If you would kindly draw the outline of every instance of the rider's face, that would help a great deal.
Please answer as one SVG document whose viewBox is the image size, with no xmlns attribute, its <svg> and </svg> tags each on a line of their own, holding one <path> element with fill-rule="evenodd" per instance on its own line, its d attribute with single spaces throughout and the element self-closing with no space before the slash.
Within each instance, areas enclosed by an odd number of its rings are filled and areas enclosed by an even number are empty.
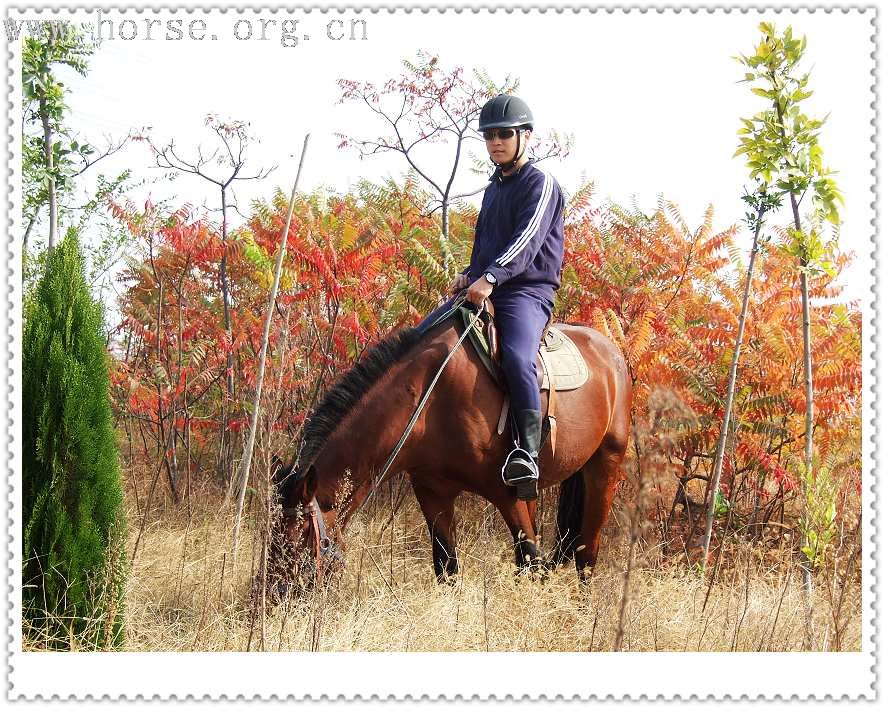
<svg viewBox="0 0 884 708">
<path fill-rule="evenodd" d="M 488 131 L 490 139 L 486 138 L 485 143 L 490 157 L 495 163 L 500 164 L 506 163 L 514 159 L 516 155 L 517 145 L 517 138 L 514 130 L 510 129 L 493 129 Z M 530 131 L 524 131 L 520 140 L 518 142 L 520 151 L 527 143 L 530 135 Z M 501 130 L 504 134 L 513 133 L 508 137 L 501 137 Z"/>
</svg>

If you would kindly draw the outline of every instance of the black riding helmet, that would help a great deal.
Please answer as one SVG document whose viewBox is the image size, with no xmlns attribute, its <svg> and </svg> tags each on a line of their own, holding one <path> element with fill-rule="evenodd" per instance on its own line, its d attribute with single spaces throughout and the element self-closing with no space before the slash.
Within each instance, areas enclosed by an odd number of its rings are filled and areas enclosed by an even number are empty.
<svg viewBox="0 0 884 708">
<path fill-rule="evenodd" d="M 485 103 L 480 113 L 478 130 L 481 132 L 487 129 L 498 128 L 516 128 L 517 143 L 515 156 L 513 160 L 503 165 L 499 165 L 502 170 L 510 170 L 521 157 L 520 149 L 521 129 L 525 128 L 533 130 L 533 115 L 527 104 L 520 98 L 510 95 L 499 95 Z"/>
</svg>

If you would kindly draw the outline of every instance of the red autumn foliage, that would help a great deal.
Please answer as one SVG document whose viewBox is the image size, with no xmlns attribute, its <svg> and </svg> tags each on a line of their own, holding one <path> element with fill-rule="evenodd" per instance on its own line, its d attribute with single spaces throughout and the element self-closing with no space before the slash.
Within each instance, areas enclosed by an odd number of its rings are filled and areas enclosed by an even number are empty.
<svg viewBox="0 0 884 708">
<path fill-rule="evenodd" d="M 587 322 L 620 344 L 635 384 L 635 421 L 644 463 L 664 484 L 708 473 L 717 439 L 744 278 L 736 226 L 715 232 L 711 207 L 701 227 L 689 229 L 674 206 L 664 203 L 651 215 L 593 204 L 589 185 L 573 196 L 567 212 L 565 269 L 556 307 L 559 320 Z M 248 415 L 273 264 L 288 205 L 279 193 L 272 202 L 255 204 L 248 223 L 228 236 L 227 253 L 232 312 L 232 340 L 223 329 L 217 267 L 223 245 L 212 224 L 193 219 L 187 207 L 166 215 L 148 202 L 143 210 L 115 204 L 114 211 L 138 240 L 138 255 L 124 274 L 114 389 L 120 422 L 146 452 L 169 449 L 169 485 L 214 475 L 227 350 L 233 352 L 235 395 L 227 425 L 242 438 Z M 398 327 L 415 323 L 442 298 L 453 273 L 445 272 L 437 222 L 415 206 L 429 198 L 408 181 L 402 186 L 389 183 L 356 194 L 302 197 L 296 203 L 270 341 L 259 446 L 280 452 L 293 442 L 309 410 L 325 388 L 371 344 Z M 766 519 L 796 496 L 795 461 L 801 457 L 804 397 L 802 392 L 800 310 L 795 263 L 773 242 L 761 256 L 753 288 L 740 365 L 732 451 L 726 456 L 723 489 L 746 514 Z M 844 485 L 859 485 L 860 315 L 857 305 L 818 301 L 813 309 L 814 372 L 817 418 L 815 438 L 820 455 L 829 458 Z M 452 269 L 459 269 L 469 256 L 475 212 L 466 208 L 450 214 Z M 826 275 L 811 280 L 813 298 L 829 297 L 839 290 Z M 839 271 L 850 261 L 847 254 L 831 255 Z"/>
</svg>

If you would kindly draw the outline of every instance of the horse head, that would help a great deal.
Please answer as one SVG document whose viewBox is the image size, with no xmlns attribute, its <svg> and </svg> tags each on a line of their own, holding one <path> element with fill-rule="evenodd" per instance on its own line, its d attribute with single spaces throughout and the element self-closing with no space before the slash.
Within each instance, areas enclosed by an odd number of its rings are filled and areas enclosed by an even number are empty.
<svg viewBox="0 0 884 708">
<path fill-rule="evenodd" d="M 312 582 L 311 564 L 307 552 L 311 530 L 309 526 L 307 507 L 315 491 L 315 470 L 311 475 L 311 467 L 297 469 L 295 463 L 286 463 L 274 455 L 271 464 L 272 491 L 274 499 L 267 563 L 267 580 L 269 595 L 275 599 L 284 598 L 292 588 L 304 588 Z"/>
<path fill-rule="evenodd" d="M 326 575 L 328 566 L 341 559 L 340 550 L 329 533 L 326 517 L 315 498 L 319 478 L 315 467 L 312 463 L 299 467 L 293 463 L 287 464 L 274 455 L 271 465 L 272 481 L 276 505 L 271 526 L 271 534 L 267 566 L 267 581 L 271 596 L 275 599 L 284 598 L 292 590 L 301 591 L 311 588 Z"/>
</svg>

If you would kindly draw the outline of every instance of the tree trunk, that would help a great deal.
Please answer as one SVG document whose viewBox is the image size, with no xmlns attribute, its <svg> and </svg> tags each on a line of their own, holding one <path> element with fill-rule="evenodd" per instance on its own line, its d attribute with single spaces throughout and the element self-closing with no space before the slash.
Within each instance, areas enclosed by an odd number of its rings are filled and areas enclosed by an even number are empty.
<svg viewBox="0 0 884 708">
<path fill-rule="evenodd" d="M 49 225 L 48 248 L 52 249 L 55 244 L 57 233 L 57 218 L 56 187 L 53 172 L 52 134 L 47 107 L 46 98 L 41 98 L 39 102 L 40 106 L 40 114 L 44 136 L 44 157 L 48 174 L 48 181 L 47 192 L 49 212 Z"/>
<path fill-rule="evenodd" d="M 170 446 L 174 451 L 175 441 L 175 431 L 174 424 L 175 418 L 174 401 L 173 399 L 171 415 L 172 421 L 168 439 L 165 428 L 165 413 L 162 400 L 162 385 L 158 380 L 156 384 L 157 392 L 157 422 L 158 426 L 157 441 L 157 452 L 166 471 L 171 494 L 175 505 L 179 504 L 179 496 L 177 486 L 177 468 L 173 468 L 170 462 Z M 157 343 L 157 363 L 161 362 L 163 358 L 163 333 L 162 326 L 164 291 L 164 280 L 159 280 L 156 333 Z M 165 368 L 168 373 L 169 367 L 167 358 Z M 172 456 L 174 461 L 174 452 Z"/>
<path fill-rule="evenodd" d="M 715 508 L 715 500 L 719 487 L 724 455 L 727 445 L 727 439 L 735 391 L 735 387 L 740 351 L 748 308 L 749 296 L 755 260 L 758 249 L 758 240 L 765 208 L 761 207 L 758 215 L 747 272 L 733 356 L 730 368 L 727 396 L 722 424 L 717 446 L 712 476 L 707 486 L 706 497 L 707 510 L 703 549 L 702 567 L 705 573 L 711 539 Z"/>
<path fill-rule="evenodd" d="M 39 215 L 39 208 L 31 218 L 29 222 L 23 237 L 23 253 L 27 253 L 27 247 L 29 236 L 36 222 Z"/>
<path fill-rule="evenodd" d="M 802 328 L 804 351 L 805 392 L 806 398 L 805 433 L 805 473 L 802 483 L 802 513 L 804 517 L 806 530 L 809 515 L 807 482 L 813 478 L 813 408 L 814 398 L 813 394 L 809 291 L 807 274 L 805 268 L 809 263 L 803 254 L 800 260 L 801 267 L 800 282 L 802 305 Z M 808 557 L 800 550 L 799 556 L 805 593 L 806 608 L 804 650 L 811 651 L 813 638 L 813 579 Z M 800 231 L 801 225 L 797 202 L 793 192 L 790 196 L 795 228 Z M 801 539 L 801 548 L 808 545 L 805 531 Z"/>
<path fill-rule="evenodd" d="M 228 430 L 230 411 L 234 394 L 233 365 L 233 354 L 228 350 L 226 357 L 226 394 L 222 409 L 222 424 L 219 457 L 219 465 L 222 478 L 227 480 L 230 486 L 233 482 L 231 471 L 232 451 L 231 436 Z M 221 231 L 222 245 L 222 251 L 220 263 L 220 285 L 222 297 L 223 313 L 223 322 L 229 344 L 232 340 L 232 331 L 230 318 L 229 295 L 226 266 L 227 262 L 226 246 L 227 242 L 226 199 L 226 190 L 222 187 L 221 191 L 222 211 Z"/>
<path fill-rule="evenodd" d="M 442 200 L 441 219 L 442 217 L 442 245 L 444 246 L 443 267 L 446 271 L 449 267 L 450 255 L 450 251 L 448 247 L 449 243 L 449 204 L 447 194 Z"/>
</svg>

